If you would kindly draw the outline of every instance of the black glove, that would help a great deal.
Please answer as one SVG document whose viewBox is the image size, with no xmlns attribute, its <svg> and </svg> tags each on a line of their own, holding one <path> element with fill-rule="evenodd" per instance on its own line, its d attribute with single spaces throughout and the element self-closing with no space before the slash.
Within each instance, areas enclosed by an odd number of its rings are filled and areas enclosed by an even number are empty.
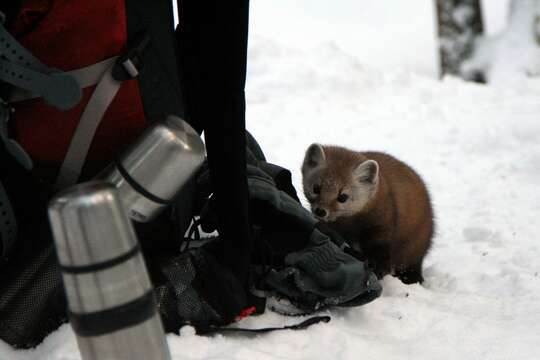
<svg viewBox="0 0 540 360">
<path fill-rule="evenodd" d="M 296 306 L 305 311 L 311 312 L 319 310 L 329 306 L 359 306 L 371 301 L 379 296 L 382 289 L 375 276 L 364 263 L 345 253 L 339 248 L 325 235 L 314 229 L 309 245 L 303 250 L 287 255 L 285 259 L 285 268 L 279 271 L 273 270 L 266 277 L 267 284 L 280 294 L 291 300 Z"/>
</svg>

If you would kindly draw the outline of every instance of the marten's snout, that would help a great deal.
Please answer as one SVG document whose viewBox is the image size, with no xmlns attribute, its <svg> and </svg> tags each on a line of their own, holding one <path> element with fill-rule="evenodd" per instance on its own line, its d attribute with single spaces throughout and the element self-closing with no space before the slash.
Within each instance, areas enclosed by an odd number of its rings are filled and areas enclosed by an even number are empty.
<svg viewBox="0 0 540 360">
<path fill-rule="evenodd" d="M 322 218 L 326 217 L 327 213 L 326 210 L 325 210 L 321 208 L 315 208 L 314 211 L 314 213 L 317 217 Z"/>
</svg>

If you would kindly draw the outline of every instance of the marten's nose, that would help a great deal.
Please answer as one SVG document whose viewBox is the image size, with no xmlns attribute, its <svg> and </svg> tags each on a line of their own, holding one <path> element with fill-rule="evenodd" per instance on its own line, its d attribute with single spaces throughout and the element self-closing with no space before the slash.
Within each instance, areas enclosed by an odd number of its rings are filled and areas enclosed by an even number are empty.
<svg viewBox="0 0 540 360">
<path fill-rule="evenodd" d="M 314 212 L 316 216 L 321 218 L 325 217 L 327 213 L 324 209 L 320 208 L 316 208 L 314 211 Z"/>
</svg>

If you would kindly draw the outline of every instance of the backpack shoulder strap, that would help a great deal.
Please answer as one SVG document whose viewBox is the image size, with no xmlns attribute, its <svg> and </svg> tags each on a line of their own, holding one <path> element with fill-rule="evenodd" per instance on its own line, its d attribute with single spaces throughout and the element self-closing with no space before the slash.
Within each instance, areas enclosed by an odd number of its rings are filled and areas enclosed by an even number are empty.
<svg viewBox="0 0 540 360">
<path fill-rule="evenodd" d="M 183 95 L 177 67 L 176 41 L 174 33 L 174 23 L 172 1 L 164 1 L 126 0 L 126 4 L 128 35 L 128 42 L 135 37 L 142 31 L 146 32 L 150 37 L 150 42 L 143 55 L 142 62 L 145 66 L 140 72 L 138 79 L 139 86 L 146 118 L 150 120 L 164 114 L 173 114 L 184 118 Z"/>
</svg>

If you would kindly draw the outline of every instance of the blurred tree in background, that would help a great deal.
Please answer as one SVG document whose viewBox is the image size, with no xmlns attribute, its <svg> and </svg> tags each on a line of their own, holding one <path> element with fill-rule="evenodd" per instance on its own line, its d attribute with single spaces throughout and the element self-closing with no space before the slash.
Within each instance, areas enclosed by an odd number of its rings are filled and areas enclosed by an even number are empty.
<svg viewBox="0 0 540 360">
<path fill-rule="evenodd" d="M 461 70 L 461 66 L 464 61 L 471 57 L 474 49 L 474 44 L 477 37 L 483 34 L 484 29 L 481 8 L 479 0 L 436 0 L 436 8 L 438 23 L 439 53 L 440 57 L 440 77 L 448 74 L 465 77 Z M 468 74 L 470 80 L 483 82 L 483 78 L 480 73 Z"/>
<path fill-rule="evenodd" d="M 441 77 L 447 74 L 454 75 L 467 80 L 482 82 L 508 81 L 510 79 L 540 77 L 540 0 L 511 0 L 508 15 L 507 25 L 503 31 L 493 36 L 484 36 L 481 6 L 479 0 L 436 0 L 438 27 L 440 63 L 440 73 Z"/>
</svg>

